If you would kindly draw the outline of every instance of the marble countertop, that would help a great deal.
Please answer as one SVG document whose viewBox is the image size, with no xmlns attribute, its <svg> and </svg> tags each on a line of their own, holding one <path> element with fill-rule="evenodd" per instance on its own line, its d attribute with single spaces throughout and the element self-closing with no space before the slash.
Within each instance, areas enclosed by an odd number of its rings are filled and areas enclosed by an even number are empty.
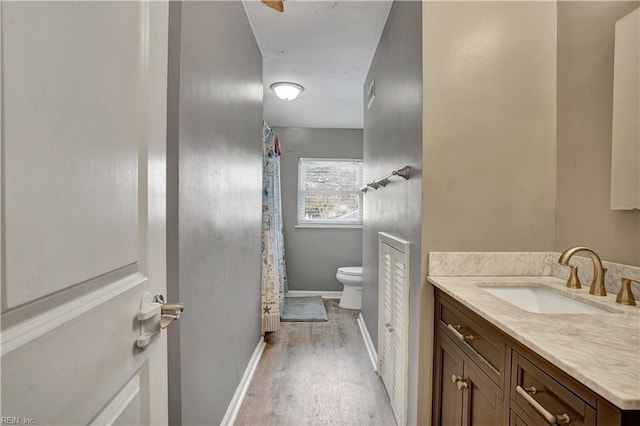
<svg viewBox="0 0 640 426">
<path fill-rule="evenodd" d="M 576 290 L 566 288 L 564 280 L 550 276 L 519 276 L 515 277 L 495 276 L 429 276 L 428 281 L 476 313 L 519 342 L 528 347 L 621 409 L 630 410 L 640 409 L 640 306 L 627 306 L 615 303 L 616 294 L 600 297 L 588 295 L 588 285 Z M 496 283 L 507 285 L 520 285 L 533 283 L 615 312 L 584 314 L 538 314 L 525 311 L 483 290 L 481 286 Z"/>
</svg>

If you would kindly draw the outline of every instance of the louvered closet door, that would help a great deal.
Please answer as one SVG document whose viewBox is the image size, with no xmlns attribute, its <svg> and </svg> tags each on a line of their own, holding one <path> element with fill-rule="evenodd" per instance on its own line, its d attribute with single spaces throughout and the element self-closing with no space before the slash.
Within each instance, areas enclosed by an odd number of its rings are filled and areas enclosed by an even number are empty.
<svg viewBox="0 0 640 426">
<path fill-rule="evenodd" d="M 379 274 L 381 310 L 380 315 L 381 320 L 379 329 L 380 365 L 380 374 L 387 390 L 396 419 L 399 424 L 403 424 L 406 417 L 407 362 L 408 304 L 409 279 L 408 274 L 408 246 L 403 252 L 381 241 L 380 248 L 380 274 Z M 395 247 L 405 248 L 400 244 Z"/>
<path fill-rule="evenodd" d="M 379 361 L 380 365 L 379 367 L 380 375 L 391 397 L 393 389 L 393 376 L 394 354 L 393 334 L 389 331 L 392 326 L 393 312 L 393 292 L 392 277 L 393 271 L 391 249 L 388 245 L 383 245 L 381 252 L 380 288 L 382 308 L 382 316 L 381 322 L 383 326 L 379 333 L 381 344 L 381 353 Z M 391 400 L 393 406 L 393 397 Z"/>
</svg>

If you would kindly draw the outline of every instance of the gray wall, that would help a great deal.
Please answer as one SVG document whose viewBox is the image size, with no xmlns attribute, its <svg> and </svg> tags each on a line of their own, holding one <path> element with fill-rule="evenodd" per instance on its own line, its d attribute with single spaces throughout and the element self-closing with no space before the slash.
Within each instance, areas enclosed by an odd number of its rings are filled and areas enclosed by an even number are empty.
<svg viewBox="0 0 640 426">
<path fill-rule="evenodd" d="M 358 266 L 362 264 L 362 229 L 297 228 L 297 204 L 298 158 L 348 158 L 361 159 L 363 152 L 363 131 L 359 129 L 280 128 L 276 128 L 282 149 L 281 164 L 281 180 L 287 275 L 289 290 L 320 291 L 342 291 L 342 285 L 335 278 L 337 268 L 343 266 Z"/>
<path fill-rule="evenodd" d="M 574 245 L 586 245 L 596 250 L 603 259 L 633 265 L 640 266 L 640 211 L 615 211 L 609 209 L 611 165 L 614 35 L 615 22 L 640 5 L 639 1 L 578 1 L 580 2 L 558 2 L 558 117 L 556 234 L 555 251 L 562 251 Z"/>
<path fill-rule="evenodd" d="M 179 322 L 180 346 L 179 359 L 171 358 L 169 367 L 172 379 L 170 390 L 179 384 L 181 396 L 181 407 L 176 407 L 175 393 L 171 398 L 172 425 L 180 412 L 183 425 L 219 424 L 260 337 L 260 268 L 261 190 L 262 153 L 261 140 L 262 112 L 262 58 L 241 2 L 184 2 L 180 16 L 173 4 L 170 17 L 173 38 L 176 34 L 177 20 L 181 20 L 179 52 L 172 39 L 170 62 L 172 70 L 180 63 L 179 76 L 174 72 L 169 83 L 171 90 L 179 78 L 179 97 L 174 91 L 173 102 L 180 98 L 177 112 L 175 103 L 169 106 L 170 122 L 174 124 L 178 113 L 178 142 L 172 133 L 171 163 L 178 161 L 178 282 L 170 283 L 170 294 L 179 294 L 187 309 Z M 178 143 L 178 159 L 174 150 Z M 173 339 L 168 346 L 178 344 Z"/>
<path fill-rule="evenodd" d="M 426 2 L 423 11 L 424 156 L 423 217 L 423 252 L 432 251 L 550 251 L 554 248 L 555 219 L 556 141 L 556 2 Z M 425 283 L 422 293 L 421 347 L 420 388 L 420 424 L 430 424 L 433 327 L 433 288 Z"/>
<path fill-rule="evenodd" d="M 365 193 L 363 240 L 363 281 L 362 314 L 373 341 L 377 343 L 378 297 L 378 232 L 386 232 L 411 242 L 410 293 L 409 367 L 408 424 L 416 424 L 417 402 L 418 341 L 421 235 L 422 102 L 421 17 L 421 2 L 393 2 L 388 19 L 364 86 L 365 94 L 371 81 L 375 79 L 375 99 L 370 109 L 365 108 L 364 123 L 364 149 L 365 181 L 369 182 L 405 165 L 411 166 L 412 177 L 407 181 L 395 177 L 385 188 Z"/>
<path fill-rule="evenodd" d="M 172 0 L 169 4 L 168 71 L 167 110 L 167 204 L 166 208 L 167 234 L 167 301 L 181 301 L 179 284 L 179 139 L 180 95 L 180 59 L 181 37 L 181 22 L 182 2 Z M 167 329 L 168 343 L 168 369 L 169 425 L 180 425 L 182 416 L 181 405 L 180 346 L 180 322 L 177 322 Z"/>
</svg>

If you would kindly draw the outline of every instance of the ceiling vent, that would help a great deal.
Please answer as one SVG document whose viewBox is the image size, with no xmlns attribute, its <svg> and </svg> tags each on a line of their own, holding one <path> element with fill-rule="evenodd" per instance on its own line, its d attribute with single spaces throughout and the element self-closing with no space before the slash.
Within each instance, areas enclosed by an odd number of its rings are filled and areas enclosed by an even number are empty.
<svg viewBox="0 0 640 426">
<path fill-rule="evenodd" d="M 367 109 L 370 109 L 375 97 L 375 80 L 372 80 L 368 90 L 367 93 Z"/>
</svg>

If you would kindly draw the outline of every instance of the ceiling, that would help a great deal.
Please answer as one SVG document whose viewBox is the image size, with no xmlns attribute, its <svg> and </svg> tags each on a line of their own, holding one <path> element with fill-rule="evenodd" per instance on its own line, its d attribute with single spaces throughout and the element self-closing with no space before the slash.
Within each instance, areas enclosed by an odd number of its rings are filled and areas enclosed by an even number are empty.
<svg viewBox="0 0 640 426">
<path fill-rule="evenodd" d="M 264 119 L 272 127 L 363 128 L 363 85 L 391 6 L 392 0 L 361 1 L 353 0 L 325 1 L 321 0 L 290 0 L 284 2 L 284 13 L 280 13 L 257 1 L 245 0 L 244 5 L 263 58 L 264 106 Z M 291 81 L 302 85 L 306 89 L 296 100 L 287 102 L 277 98 L 268 85 L 278 81 Z"/>
</svg>

